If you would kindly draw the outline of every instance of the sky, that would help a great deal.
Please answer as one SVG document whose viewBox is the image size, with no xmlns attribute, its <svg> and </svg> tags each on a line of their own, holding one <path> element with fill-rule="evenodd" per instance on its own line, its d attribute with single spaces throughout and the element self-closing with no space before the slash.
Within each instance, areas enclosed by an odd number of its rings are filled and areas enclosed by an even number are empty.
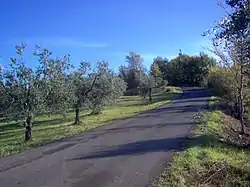
<svg viewBox="0 0 250 187">
<path fill-rule="evenodd" d="M 224 13 L 222 9 L 216 4 L 216 0 L 45 0 L 41 1 L 29 0 L 15 1 L 17 0 L 2 0 L 0 3 L 0 64 L 5 65 L 9 63 L 9 58 L 15 56 L 15 51 L 14 46 L 23 42 L 27 44 L 27 48 L 25 52 L 25 63 L 34 67 L 38 62 L 31 56 L 35 43 L 52 51 L 54 56 L 62 56 L 67 54 L 71 54 L 71 61 L 76 67 L 82 61 L 88 61 L 94 64 L 96 61 L 107 60 L 113 69 L 118 69 L 119 65 L 126 65 L 125 56 L 131 51 L 139 53 L 144 59 L 145 66 L 149 67 L 154 57 L 159 56 L 170 59 L 176 57 L 180 48 L 183 53 L 191 55 L 198 54 L 202 51 L 207 51 L 203 48 L 210 46 L 209 38 L 201 36 L 203 32 L 212 27 L 215 21 L 221 19 Z"/>
</svg>

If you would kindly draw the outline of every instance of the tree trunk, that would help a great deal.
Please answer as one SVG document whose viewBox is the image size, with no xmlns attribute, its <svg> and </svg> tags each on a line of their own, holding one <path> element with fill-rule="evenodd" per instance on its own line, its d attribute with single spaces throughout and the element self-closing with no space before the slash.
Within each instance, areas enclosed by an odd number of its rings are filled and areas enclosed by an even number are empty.
<svg viewBox="0 0 250 187">
<path fill-rule="evenodd" d="M 145 90 L 143 90 L 142 93 L 144 100 L 146 98 L 146 94 L 147 95 Z"/>
<path fill-rule="evenodd" d="M 25 134 L 25 140 L 26 142 L 30 140 L 31 138 L 31 131 L 32 121 L 32 117 L 30 116 L 28 116 L 25 122 L 25 129 L 26 127 Z"/>
<path fill-rule="evenodd" d="M 152 101 L 152 88 L 149 88 L 149 100 Z"/>
<path fill-rule="evenodd" d="M 78 106 L 75 110 L 75 120 L 74 124 L 79 124 L 80 122 L 80 110 Z"/>
<path fill-rule="evenodd" d="M 240 99 L 240 117 L 241 129 L 241 133 L 244 134 L 245 134 L 245 130 L 244 117 L 244 110 L 243 95 L 243 90 L 244 86 L 243 79 L 243 65 L 241 65 L 240 70 L 241 68 L 240 72 L 241 70 L 240 74 L 241 72 L 240 77 L 240 95 L 239 93 Z"/>
</svg>

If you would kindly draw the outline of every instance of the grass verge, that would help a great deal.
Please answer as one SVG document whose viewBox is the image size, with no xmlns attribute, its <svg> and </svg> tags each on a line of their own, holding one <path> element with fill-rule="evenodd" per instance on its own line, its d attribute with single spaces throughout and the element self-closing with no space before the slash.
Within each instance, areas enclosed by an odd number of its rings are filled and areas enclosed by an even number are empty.
<svg viewBox="0 0 250 187">
<path fill-rule="evenodd" d="M 174 155 L 172 164 L 157 180 L 154 185 L 161 187 L 176 186 L 180 187 L 189 186 L 250 186 L 250 150 L 246 148 L 239 148 L 238 141 L 235 142 L 231 137 L 237 135 L 233 134 L 226 134 L 229 132 L 236 132 L 236 130 L 229 130 L 228 126 L 235 128 L 239 128 L 237 121 L 218 110 L 210 112 L 204 112 L 202 115 L 204 120 L 196 128 L 195 135 L 187 140 L 186 145 L 187 149 L 185 151 L 176 153 Z M 242 139 L 240 136 L 236 140 Z M 215 102 L 215 98 L 213 98 L 213 103 Z M 230 144 L 227 143 L 231 140 Z"/>
<path fill-rule="evenodd" d="M 154 94 L 152 102 L 151 102 L 138 96 L 122 96 L 114 106 L 108 107 L 100 115 L 90 116 L 88 111 L 81 111 L 81 119 L 86 125 L 72 125 L 74 117 L 74 113 L 70 112 L 66 118 L 67 119 L 63 118 L 59 115 L 45 116 L 41 116 L 36 119 L 33 126 L 32 131 L 32 141 L 24 144 L 24 128 L 18 123 L 0 123 L 0 156 L 5 156 L 20 152 L 28 148 L 35 147 L 54 140 L 78 134 L 87 130 L 92 129 L 105 124 L 114 120 L 132 116 L 141 112 L 155 108 L 166 103 L 179 96 L 183 92 L 179 89 L 175 89 L 171 88 L 171 92 L 164 93 L 158 94 Z"/>
</svg>

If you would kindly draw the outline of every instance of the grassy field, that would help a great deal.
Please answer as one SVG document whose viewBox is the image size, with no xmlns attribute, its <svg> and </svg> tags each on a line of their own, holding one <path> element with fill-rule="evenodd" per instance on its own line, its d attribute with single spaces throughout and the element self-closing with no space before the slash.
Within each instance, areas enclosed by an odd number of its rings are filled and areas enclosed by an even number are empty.
<svg viewBox="0 0 250 187">
<path fill-rule="evenodd" d="M 111 107 L 106 108 L 101 115 L 90 116 L 88 111 L 81 111 L 81 119 L 86 125 L 72 125 L 74 118 L 74 113 L 69 113 L 66 119 L 62 118 L 60 115 L 46 116 L 41 116 L 35 119 L 34 125 L 32 129 L 32 133 L 33 139 L 28 143 L 24 143 L 24 127 L 19 124 L 21 123 L 0 123 L 0 156 L 5 156 L 13 154 L 24 150 L 28 148 L 35 147 L 43 144 L 52 140 L 70 136 L 86 131 L 86 130 L 98 127 L 112 121 L 112 120 L 132 116 L 138 113 L 155 108 L 159 106 L 168 102 L 174 98 L 180 95 L 181 92 L 180 89 L 175 89 L 171 88 L 169 92 L 165 93 L 157 94 L 153 95 L 153 101 L 151 102 L 138 96 L 125 96 L 121 97 L 115 105 Z"/>
<path fill-rule="evenodd" d="M 238 126 L 235 120 L 218 110 L 202 114 L 204 122 L 199 123 L 194 136 L 189 138 L 187 142 L 187 148 L 185 151 L 174 154 L 173 162 L 169 169 L 164 172 L 155 183 L 155 186 L 165 187 L 172 186 L 180 187 L 189 186 L 250 186 L 250 150 L 246 148 L 237 148 L 237 146 L 225 143 L 224 138 L 231 138 L 235 135 L 232 134 L 228 136 L 226 133 L 230 131 L 228 128 L 231 124 Z M 237 139 L 241 139 L 238 136 Z"/>
</svg>

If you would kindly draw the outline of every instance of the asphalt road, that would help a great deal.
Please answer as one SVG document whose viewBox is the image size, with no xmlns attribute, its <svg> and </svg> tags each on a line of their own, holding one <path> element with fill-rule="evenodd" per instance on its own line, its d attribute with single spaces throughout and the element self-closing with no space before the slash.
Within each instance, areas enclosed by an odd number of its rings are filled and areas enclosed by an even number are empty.
<svg viewBox="0 0 250 187">
<path fill-rule="evenodd" d="M 77 136 L 65 139 L 9 157 L 0 158 L 0 187 L 7 187 L 84 187 L 141 187 L 148 186 L 154 178 L 159 175 L 164 168 L 171 160 L 171 156 L 173 152 L 182 148 L 182 144 L 189 133 L 190 129 L 194 126 L 193 117 L 197 111 L 207 106 L 209 98 L 206 92 L 198 89 L 186 89 L 183 95 L 178 99 L 157 109 L 152 110 L 124 120 L 117 120 L 109 125 L 87 132 Z"/>
</svg>

